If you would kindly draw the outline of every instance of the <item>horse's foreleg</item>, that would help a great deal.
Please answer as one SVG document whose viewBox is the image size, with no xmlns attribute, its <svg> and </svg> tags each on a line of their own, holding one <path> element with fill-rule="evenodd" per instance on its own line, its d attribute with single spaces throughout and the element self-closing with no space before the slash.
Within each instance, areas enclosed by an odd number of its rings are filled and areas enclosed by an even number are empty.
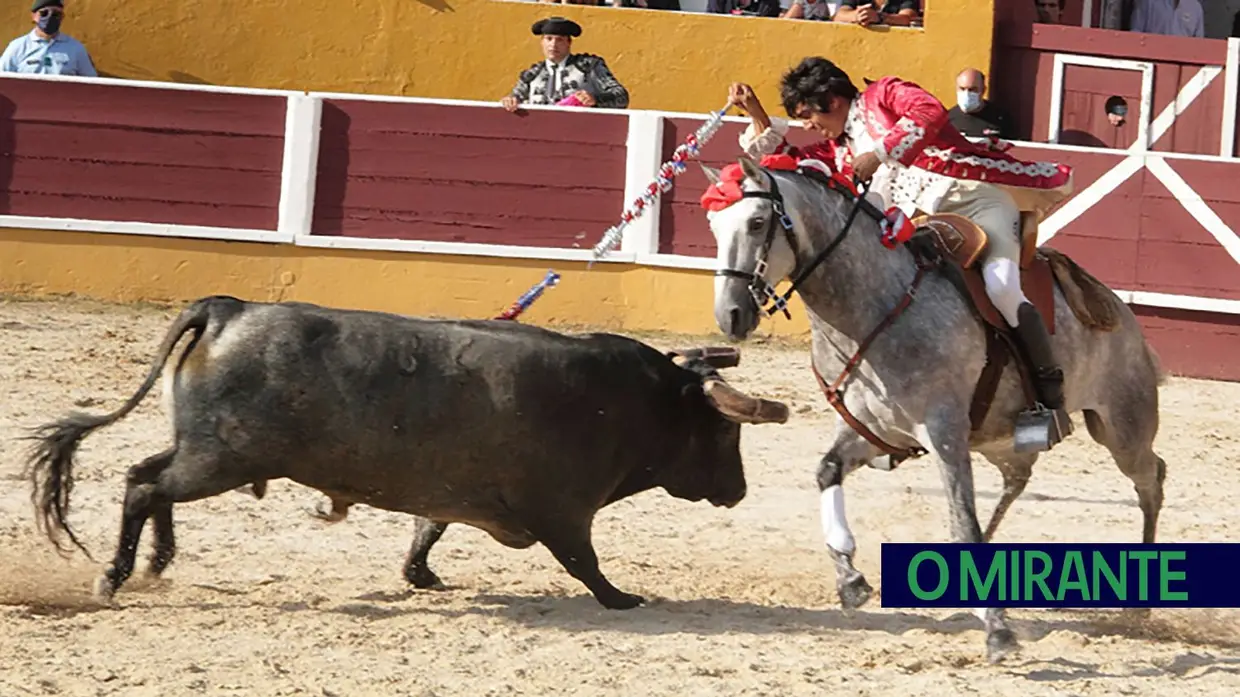
<svg viewBox="0 0 1240 697">
<path fill-rule="evenodd" d="M 842 606 L 848 610 L 863 606 L 871 596 L 873 590 L 860 571 L 855 568 L 852 560 L 856 550 L 855 539 L 847 521 L 842 484 L 845 475 L 860 464 L 855 458 L 848 458 L 849 451 L 856 449 L 845 443 L 837 443 L 820 461 L 817 478 L 820 491 L 821 521 L 825 542 L 836 569 L 837 592 Z"/>
<path fill-rule="evenodd" d="M 974 481 L 968 441 L 969 427 L 966 408 L 948 409 L 945 404 L 927 424 L 923 441 L 929 443 L 929 449 L 939 464 L 942 482 L 948 501 L 953 540 L 958 543 L 980 543 L 984 541 L 976 510 Z M 987 658 L 994 664 L 1020 648 L 1014 634 L 1007 625 L 1003 610 L 994 608 L 980 608 L 974 611 L 983 621 L 986 633 Z"/>
</svg>

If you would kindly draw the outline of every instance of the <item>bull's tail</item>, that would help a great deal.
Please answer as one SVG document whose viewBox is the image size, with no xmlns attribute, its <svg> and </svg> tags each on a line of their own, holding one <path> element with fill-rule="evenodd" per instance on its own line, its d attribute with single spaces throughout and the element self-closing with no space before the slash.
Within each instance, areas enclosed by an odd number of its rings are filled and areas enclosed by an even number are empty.
<svg viewBox="0 0 1240 697">
<path fill-rule="evenodd" d="M 29 477 L 32 487 L 31 500 L 35 508 L 36 524 L 63 555 L 66 551 L 60 542 L 59 533 L 63 530 L 74 545 L 90 558 L 90 554 L 76 537 L 68 523 L 70 495 L 73 487 L 74 454 L 81 440 L 95 430 L 118 421 L 136 408 L 156 382 L 174 347 L 186 332 L 194 330 L 196 342 L 208 325 L 213 298 L 204 298 L 182 311 L 168 331 L 144 381 L 135 393 L 119 409 L 101 416 L 74 411 L 62 418 L 33 429 L 27 439 L 35 442 L 28 455 L 24 475 Z"/>
</svg>

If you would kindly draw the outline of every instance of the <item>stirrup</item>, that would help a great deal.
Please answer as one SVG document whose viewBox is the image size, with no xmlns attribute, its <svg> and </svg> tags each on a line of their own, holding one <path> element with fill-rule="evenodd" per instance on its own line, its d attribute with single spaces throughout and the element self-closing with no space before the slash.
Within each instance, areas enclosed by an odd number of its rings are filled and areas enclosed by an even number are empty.
<svg viewBox="0 0 1240 697">
<path fill-rule="evenodd" d="M 1072 423 L 1067 411 L 1061 408 L 1053 410 L 1047 408 L 1039 402 L 1032 408 L 1023 410 L 1017 417 L 1014 430 L 1014 450 L 1019 453 L 1027 452 L 1048 451 L 1073 432 Z"/>
</svg>

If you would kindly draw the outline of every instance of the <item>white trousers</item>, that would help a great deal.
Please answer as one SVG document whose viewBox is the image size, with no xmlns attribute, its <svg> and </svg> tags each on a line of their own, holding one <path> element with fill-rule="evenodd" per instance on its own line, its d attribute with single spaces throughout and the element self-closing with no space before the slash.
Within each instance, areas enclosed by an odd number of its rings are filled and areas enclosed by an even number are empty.
<svg viewBox="0 0 1240 697">
<path fill-rule="evenodd" d="M 1021 216 L 1016 202 L 1006 190 L 985 182 L 968 180 L 955 180 L 937 206 L 935 212 L 954 213 L 966 217 L 983 229 L 988 237 L 987 248 L 980 260 L 987 294 L 1009 325 L 1015 327 L 1018 321 L 1017 311 L 1021 304 L 1028 301 L 1021 286 L 1019 261 L 1021 252 L 1020 236 Z"/>
</svg>

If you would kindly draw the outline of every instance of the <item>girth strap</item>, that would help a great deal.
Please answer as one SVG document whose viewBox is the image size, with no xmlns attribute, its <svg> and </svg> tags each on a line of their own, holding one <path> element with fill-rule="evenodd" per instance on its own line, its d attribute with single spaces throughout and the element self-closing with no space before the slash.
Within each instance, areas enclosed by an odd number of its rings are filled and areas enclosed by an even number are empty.
<svg viewBox="0 0 1240 697">
<path fill-rule="evenodd" d="M 828 401 L 848 424 L 861 436 L 887 454 L 903 459 L 924 455 L 928 452 L 920 446 L 898 448 L 881 439 L 851 414 L 844 403 L 843 392 L 840 387 L 848 376 L 856 367 L 873 340 L 895 320 L 910 305 L 929 266 L 919 262 L 916 274 L 909 288 L 899 302 L 861 343 L 840 374 L 831 385 L 828 386 L 811 359 L 811 367 L 818 383 Z"/>
</svg>

